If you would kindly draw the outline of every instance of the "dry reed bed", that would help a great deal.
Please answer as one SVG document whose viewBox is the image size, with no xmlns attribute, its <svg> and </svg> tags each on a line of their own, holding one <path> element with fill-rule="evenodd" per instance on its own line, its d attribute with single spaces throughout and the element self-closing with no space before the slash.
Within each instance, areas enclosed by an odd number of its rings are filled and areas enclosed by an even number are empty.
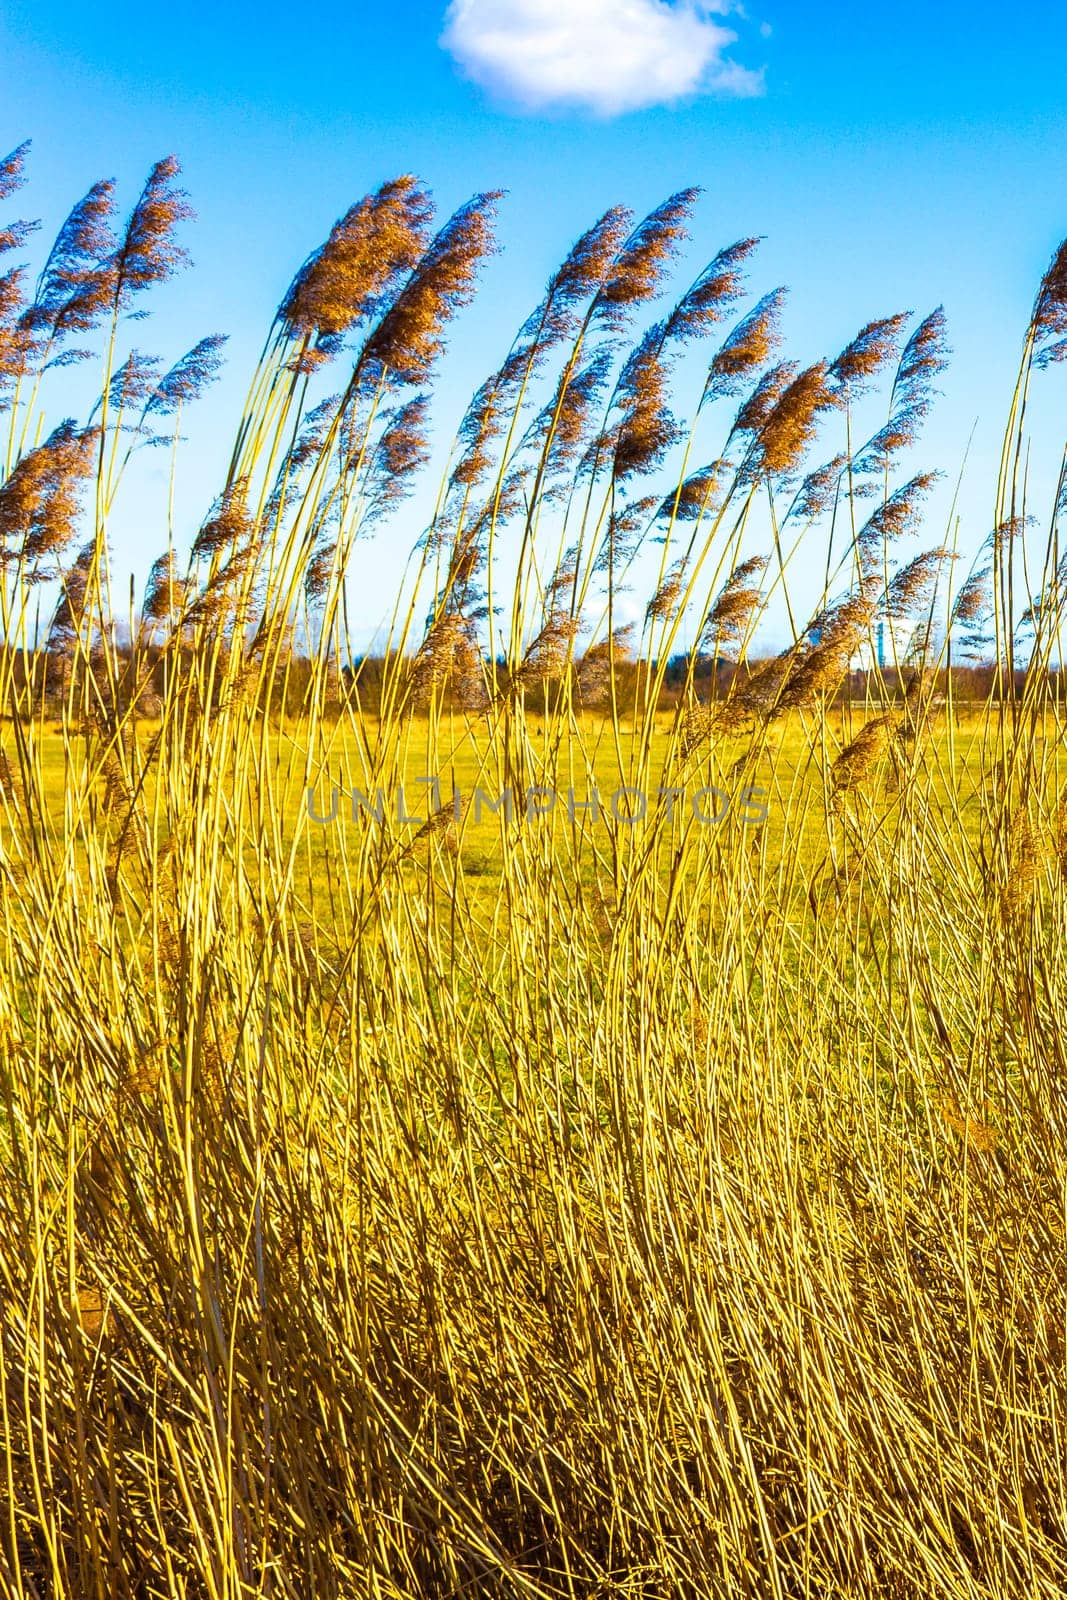
<svg viewBox="0 0 1067 1600">
<path fill-rule="evenodd" d="M 475 199 L 433 235 L 429 196 L 405 177 L 355 205 L 293 279 L 252 380 L 227 480 L 186 561 L 161 555 L 127 648 L 112 629 L 107 524 L 129 450 L 173 426 L 218 365 L 219 341 L 205 340 L 170 371 L 124 353 L 125 313 L 180 264 L 174 231 L 188 210 L 168 160 L 120 227 L 108 184 L 76 207 L 36 284 L 0 279 L 0 369 L 10 424 L 1 529 L 5 651 L 0 922 L 0 1305 L 0 1586 L 27 1596 L 1050 1596 L 1067 1583 L 1064 1409 L 1065 828 L 1050 785 L 1048 664 L 1058 651 L 1058 511 L 1050 518 L 1039 605 L 1030 605 L 1018 464 L 1031 385 L 1067 333 L 1067 249 L 1042 280 L 1025 343 L 986 560 L 952 594 L 944 548 L 906 555 L 928 477 L 898 478 L 944 360 L 942 317 L 874 322 L 836 358 L 803 369 L 775 360 L 781 293 L 737 314 L 752 240 L 730 247 L 643 333 L 633 319 L 666 284 L 696 196 L 679 194 L 642 223 L 612 210 L 579 241 L 464 419 L 412 586 L 401 596 L 374 722 L 335 669 L 348 655 L 344 572 L 425 458 L 423 389 L 489 245 L 493 197 Z M 757 827 L 653 829 L 501 823 L 496 907 L 472 890 L 450 806 L 417 838 L 369 829 L 333 834 L 310 892 L 307 823 L 287 810 L 294 742 L 262 709 L 313 635 L 299 746 L 304 777 L 396 786 L 413 724 L 444 772 L 457 718 L 470 724 L 487 786 L 570 785 L 591 766 L 583 717 L 597 704 L 621 769 L 636 788 L 755 773 L 785 713 L 802 719 L 808 754 L 779 792 L 781 850 Z M 666 664 L 687 603 L 707 617 L 706 650 L 740 663 L 798 548 L 825 552 L 826 591 L 792 648 L 737 675 L 725 701 L 681 706 L 665 748 L 655 737 L 656 676 L 625 733 L 615 700 L 618 589 L 656 533 L 665 536 L 639 650 Z M 942 737 L 929 723 L 939 619 L 991 634 L 1002 689 L 982 725 L 978 832 L 931 795 Z M 841 744 L 825 700 L 880 617 L 913 630 L 908 705 Z M 37 427 L 46 364 L 103 331 L 102 403 L 86 426 Z M 713 335 L 703 402 L 731 413 L 708 468 L 668 410 L 674 359 Z M 60 695 L 64 811 L 49 805 L 43 754 Z M 889 402 L 869 437 L 859 424 L 863 391 L 885 374 Z M 788 846 L 815 813 L 824 835 L 816 866 Z M 1013 678 L 1022 591 L 1032 614 L 1023 686 Z M 806 456 L 832 424 L 839 453 L 811 471 Z M 59 594 L 50 629 L 32 628 L 40 592 Z M 0 168 L 4 197 L 21 177 L 21 151 Z M 526 698 L 547 684 L 549 710 L 533 724 Z"/>
</svg>

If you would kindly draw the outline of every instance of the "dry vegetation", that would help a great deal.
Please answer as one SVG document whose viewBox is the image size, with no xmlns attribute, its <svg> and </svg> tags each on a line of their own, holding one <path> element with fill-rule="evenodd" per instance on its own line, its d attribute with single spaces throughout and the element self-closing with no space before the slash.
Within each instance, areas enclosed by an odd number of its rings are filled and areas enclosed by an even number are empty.
<svg viewBox="0 0 1067 1600">
<path fill-rule="evenodd" d="M 292 281 L 253 375 L 225 482 L 188 555 L 162 550 L 126 648 L 116 642 L 107 531 L 127 461 L 148 440 L 176 444 L 182 414 L 217 370 L 220 340 L 206 339 L 169 371 L 126 348 L 128 313 L 181 265 L 177 164 L 163 161 L 124 224 L 104 183 L 72 211 L 34 284 L 18 265 L 0 279 L 0 571 L 5 649 L 0 659 L 0 1591 L 28 1597 L 775 1597 L 1050 1597 L 1067 1585 L 1065 1156 L 1067 1145 L 1067 808 L 1059 793 L 1060 716 L 1046 668 L 1059 660 L 1063 475 L 1037 556 L 1026 496 L 1026 416 L 1067 348 L 1067 246 L 1039 285 L 1008 422 L 990 540 L 958 584 L 944 543 L 912 553 L 930 476 L 907 465 L 946 355 L 942 315 L 873 321 L 835 358 L 804 367 L 778 357 L 782 292 L 744 302 L 752 239 L 725 248 L 650 327 L 644 310 L 668 288 L 696 195 L 678 194 L 642 222 L 613 209 L 580 238 L 466 414 L 365 715 L 346 637 L 364 539 L 426 463 L 427 384 L 492 241 L 493 196 L 479 196 L 435 232 L 429 194 L 402 177 L 352 207 Z M 633 826 L 587 812 L 495 825 L 490 894 L 469 809 L 451 802 L 459 751 L 486 789 L 584 788 L 606 753 L 629 786 L 738 789 L 765 769 L 786 729 L 801 754 L 775 789 L 773 826 L 700 826 L 684 807 Z M 424 827 L 318 827 L 292 797 L 437 773 L 444 790 Z M 905 703 L 846 724 L 828 706 L 851 662 L 885 618 L 910 642 Z M 933 706 L 949 622 L 954 648 L 989 633 L 993 688 L 961 768 L 956 721 Z M 685 610 L 705 618 L 702 653 L 738 667 L 712 703 L 688 682 L 667 715 L 659 698 Z M 86 422 L 40 422 L 57 368 L 87 345 L 102 346 L 100 402 Z M 639 639 L 618 627 L 617 597 L 652 551 L 657 566 Z M 263 707 L 311 640 L 298 718 L 279 724 Z M 796 643 L 772 659 L 749 659 L 767 606 L 790 611 Z M 792 617 L 796 554 L 825 580 L 816 616 Z M 698 427 L 679 429 L 669 396 L 697 373 Z M 635 652 L 649 665 L 622 713 L 620 663 Z M 0 164 L 0 197 L 19 187 L 25 151 Z M 0 243 L 19 262 L 28 228 L 12 223 Z"/>
</svg>

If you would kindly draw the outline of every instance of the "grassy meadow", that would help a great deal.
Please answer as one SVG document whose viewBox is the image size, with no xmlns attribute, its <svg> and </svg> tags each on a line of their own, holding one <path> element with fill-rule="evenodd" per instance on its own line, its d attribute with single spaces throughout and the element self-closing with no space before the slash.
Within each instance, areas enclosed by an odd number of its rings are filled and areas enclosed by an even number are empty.
<svg viewBox="0 0 1067 1600">
<path fill-rule="evenodd" d="M 428 526 L 411 527 L 402 500 L 427 467 L 428 385 L 492 242 L 493 195 L 478 196 L 441 226 L 417 181 L 399 178 L 353 206 L 295 274 L 250 377 L 225 483 L 185 551 L 161 517 L 160 553 L 128 622 L 109 537 L 128 459 L 156 442 L 180 474 L 182 417 L 217 371 L 222 341 L 206 338 L 171 369 L 130 350 L 129 314 L 180 266 L 188 202 L 167 159 L 124 220 L 106 183 L 80 201 L 31 279 L 19 222 L 0 234 L 19 262 L 0 282 L 0 708 L 0 1594 L 30 1600 L 288 1597 L 844 1600 L 1051 1600 L 1067 1587 L 1067 778 L 1058 680 L 1064 473 L 1048 508 L 1030 502 L 1027 417 L 1053 395 L 1067 336 L 1067 246 L 1037 286 L 985 541 L 970 567 L 923 519 L 932 477 L 912 462 L 946 353 L 942 314 L 871 321 L 837 356 L 804 367 L 781 356 L 782 293 L 748 297 L 753 239 L 728 246 L 685 287 L 671 286 L 697 194 L 675 195 L 643 221 L 612 209 L 577 241 L 461 420 Z M 387 517 L 414 548 L 388 639 L 369 664 L 351 646 L 366 545 Z M 91 344 L 100 400 L 84 421 L 63 420 L 64 364 Z M 965 651 L 991 664 L 984 704 L 957 701 Z M 757 648 L 760 625 L 777 617 L 792 641 L 774 654 Z M 23 180 L 24 149 L 0 165 L 4 203 Z M 620 625 L 620 597 L 641 581 L 643 622 Z M 857 659 L 868 663 L 866 700 L 841 692 Z M 878 625 L 888 626 L 893 668 L 874 666 Z M 801 615 L 797 571 L 822 590 Z"/>
</svg>

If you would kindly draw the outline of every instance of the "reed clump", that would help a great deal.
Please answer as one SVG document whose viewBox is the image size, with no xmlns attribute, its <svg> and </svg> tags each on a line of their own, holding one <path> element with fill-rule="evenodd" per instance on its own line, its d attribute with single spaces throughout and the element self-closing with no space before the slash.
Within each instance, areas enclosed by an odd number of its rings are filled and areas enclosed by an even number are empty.
<svg viewBox="0 0 1067 1600">
<path fill-rule="evenodd" d="M 400 527 L 427 459 L 433 374 L 492 245 L 495 193 L 476 196 L 440 226 L 424 185 L 403 175 L 348 208 L 285 291 L 236 423 L 227 473 L 185 550 L 164 517 L 146 591 L 124 631 L 110 532 L 131 453 L 163 438 L 180 470 L 182 415 L 219 371 L 223 341 L 211 334 L 170 367 L 127 349 L 127 311 L 183 265 L 190 206 L 168 157 L 121 221 L 113 183 L 91 188 L 30 280 L 26 223 L 0 225 L 0 524 L 0 1593 L 24 1600 L 501 1596 L 1054 1600 L 1066 1586 L 1064 1152 L 1067 1147 L 1067 877 L 1056 677 L 1063 477 L 1037 557 L 1031 527 L 992 540 L 955 591 L 951 547 L 926 529 L 931 474 L 910 461 L 947 357 L 944 313 L 873 319 L 833 358 L 782 359 L 785 291 L 746 300 L 757 241 L 738 240 L 672 293 L 699 195 L 685 189 L 641 220 L 613 207 L 574 246 L 463 415 L 379 657 L 361 662 L 349 636 L 368 542 L 387 515 Z M 1022 517 L 1026 422 L 1063 351 L 1064 250 L 1033 303 L 991 527 Z M 989 701 L 961 723 L 946 660 L 950 623 L 992 650 Z M 98 403 L 84 420 L 39 421 L 71 359 L 99 362 Z M 884 702 L 856 717 L 837 697 L 861 657 Z M 900 701 L 873 653 L 880 625 L 899 654 Z M 26 148 L 0 163 L 0 200 L 20 192 Z M 765 624 L 785 647 L 756 653 Z"/>
</svg>

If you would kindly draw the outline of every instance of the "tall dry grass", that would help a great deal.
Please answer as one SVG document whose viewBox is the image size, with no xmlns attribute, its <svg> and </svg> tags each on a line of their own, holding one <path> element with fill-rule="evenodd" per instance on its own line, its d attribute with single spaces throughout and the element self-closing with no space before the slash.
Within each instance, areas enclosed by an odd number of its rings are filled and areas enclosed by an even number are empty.
<svg viewBox="0 0 1067 1600">
<path fill-rule="evenodd" d="M 220 340 L 206 339 L 169 371 L 127 349 L 127 313 L 179 266 L 187 203 L 170 160 L 158 164 L 125 223 L 104 183 L 73 210 L 34 284 L 18 266 L 0 280 L 0 382 L 3 386 L 0 978 L 0 1589 L 12 1596 L 883 1596 L 1059 1596 L 1067 1580 L 1064 1419 L 1067 846 L 1058 786 L 1059 712 L 1046 670 L 1060 652 L 1062 476 L 1042 555 L 1026 537 L 1026 421 L 1067 329 L 1067 246 L 1043 278 L 1027 331 L 987 547 L 954 589 L 944 539 L 912 552 L 930 476 L 908 464 L 946 354 L 943 316 L 872 321 L 837 357 L 802 367 L 779 356 L 783 293 L 744 300 L 753 239 L 722 251 L 649 327 L 646 308 L 668 290 L 697 195 L 680 193 L 642 221 L 612 209 L 577 242 L 462 420 L 435 510 L 398 603 L 374 718 L 363 715 L 347 637 L 365 539 L 426 465 L 427 384 L 492 243 L 493 195 L 478 196 L 437 229 L 424 186 L 405 176 L 353 205 L 293 278 L 252 375 L 226 479 L 187 556 L 166 542 L 124 645 L 109 561 L 109 522 L 131 452 L 154 438 L 176 447 L 183 412 L 217 371 Z M 490 889 L 471 867 L 472 815 L 449 791 L 462 744 L 487 788 L 586 790 L 606 752 L 631 788 L 741 787 L 765 769 L 787 727 L 804 759 L 773 778 L 774 827 L 701 826 L 682 802 L 635 826 L 587 811 L 495 822 L 500 865 Z M 907 704 L 840 728 L 826 706 L 851 660 L 885 618 L 913 644 Z M 443 781 L 422 829 L 315 824 L 302 797 L 412 784 L 414 758 Z M 988 619 L 999 686 L 970 741 L 934 704 L 932 668 Z M 657 689 L 694 611 L 706 650 L 740 667 L 714 704 L 686 695 L 664 734 Z M 99 403 L 85 423 L 40 421 L 53 369 L 95 338 L 103 353 Z M 280 724 L 264 708 L 309 640 L 314 662 L 299 717 Z M 790 616 L 795 642 L 774 659 L 748 659 L 768 605 Z M 633 718 L 616 705 L 617 663 L 635 649 L 650 664 Z M 640 636 L 620 626 L 619 597 L 655 567 Z M 823 588 L 810 623 L 796 612 L 798 562 Z M 674 420 L 672 392 L 696 375 L 689 427 Z M 22 151 L 0 167 L 3 197 L 22 179 Z"/>
</svg>

